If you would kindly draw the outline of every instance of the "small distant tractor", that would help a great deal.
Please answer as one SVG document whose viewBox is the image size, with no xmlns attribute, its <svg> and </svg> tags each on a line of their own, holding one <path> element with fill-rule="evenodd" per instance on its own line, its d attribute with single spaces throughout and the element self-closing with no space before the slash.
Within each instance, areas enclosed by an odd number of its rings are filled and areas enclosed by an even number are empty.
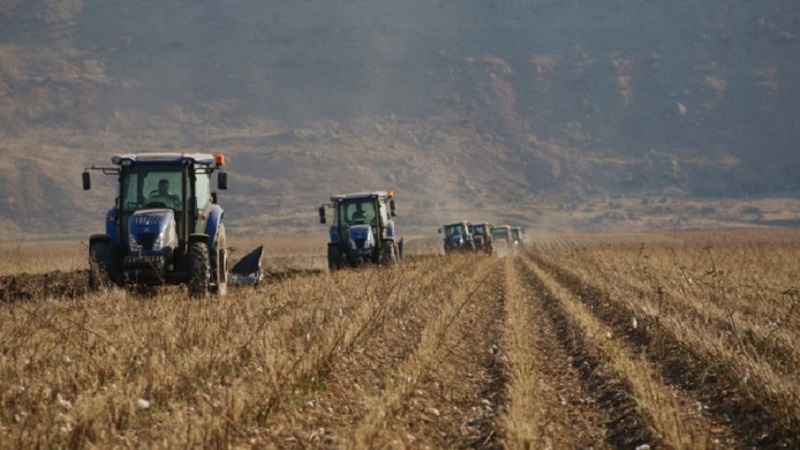
<svg viewBox="0 0 800 450">
<path fill-rule="evenodd" d="M 332 271 L 347 267 L 357 267 L 365 263 L 387 266 L 396 266 L 401 262 L 403 241 L 396 234 L 394 221 L 392 217 L 396 216 L 394 195 L 392 191 L 377 191 L 331 196 L 330 202 L 319 207 L 319 219 L 321 224 L 326 224 L 326 208 L 333 208 L 333 222 L 329 229 L 328 258 L 328 267 Z"/>
<path fill-rule="evenodd" d="M 474 239 L 473 241 L 472 226 L 468 221 L 460 221 L 443 225 L 438 230 L 439 234 L 444 234 L 444 246 L 445 254 L 449 254 L 456 251 L 461 252 L 472 252 L 476 250 Z"/>
<path fill-rule="evenodd" d="M 495 245 L 501 245 L 505 246 L 510 247 L 512 243 L 511 238 L 511 227 L 508 225 L 498 225 L 493 227 L 491 233 L 493 237 Z"/>
<path fill-rule="evenodd" d="M 111 284 L 145 286 L 168 284 L 187 284 L 190 295 L 194 297 L 205 296 L 209 291 L 221 295 L 226 294 L 228 282 L 228 254 L 222 208 L 217 203 L 217 194 L 211 190 L 211 174 L 224 165 L 224 156 L 198 153 L 142 153 L 116 155 L 112 157 L 113 167 L 89 167 L 82 174 L 84 191 L 91 189 L 90 169 L 100 171 L 104 174 L 117 176 L 118 189 L 114 206 L 106 213 L 105 234 L 93 234 L 89 240 L 89 254 L 90 260 L 89 285 L 92 291 Z M 228 189 L 228 174 L 220 171 L 217 178 L 217 189 Z"/>
<path fill-rule="evenodd" d="M 473 239 L 477 251 L 483 251 L 490 255 L 494 253 L 494 247 L 493 238 L 491 232 L 493 227 L 491 223 L 485 222 L 481 223 L 473 224 L 472 229 L 473 235 Z"/>
</svg>

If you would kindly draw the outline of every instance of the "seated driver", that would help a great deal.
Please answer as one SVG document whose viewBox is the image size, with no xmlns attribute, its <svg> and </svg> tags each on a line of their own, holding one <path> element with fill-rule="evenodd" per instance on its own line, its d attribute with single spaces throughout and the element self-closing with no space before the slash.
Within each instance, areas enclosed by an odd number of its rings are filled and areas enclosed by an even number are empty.
<svg viewBox="0 0 800 450">
<path fill-rule="evenodd" d="M 366 223 L 366 214 L 361 204 L 359 203 L 357 204 L 356 205 L 356 211 L 352 214 L 351 218 L 351 222 L 354 223 Z"/>
<path fill-rule="evenodd" d="M 158 186 L 158 190 L 153 192 L 150 196 L 151 200 L 162 202 L 169 208 L 175 209 L 180 207 L 180 196 L 170 193 L 170 187 L 168 179 L 160 179 Z"/>
</svg>

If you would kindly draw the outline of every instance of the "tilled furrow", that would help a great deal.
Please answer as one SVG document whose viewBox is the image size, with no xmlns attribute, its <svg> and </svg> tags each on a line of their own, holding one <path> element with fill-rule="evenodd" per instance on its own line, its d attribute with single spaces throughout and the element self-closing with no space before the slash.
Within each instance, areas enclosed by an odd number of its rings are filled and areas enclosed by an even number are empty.
<svg viewBox="0 0 800 450">
<path fill-rule="evenodd" d="M 729 304 L 701 300 L 703 295 L 698 293 L 685 295 L 681 291 L 683 287 L 678 288 L 679 296 L 660 286 L 664 279 L 649 278 L 644 269 L 637 275 L 622 276 L 616 271 L 600 264 L 592 258 L 573 259 L 568 272 L 573 276 L 585 280 L 593 276 L 597 277 L 597 286 L 593 288 L 583 283 L 582 289 L 591 294 L 599 290 L 603 291 L 606 296 L 637 298 L 636 307 L 650 314 L 663 308 L 676 320 L 689 326 L 702 328 L 704 333 L 711 335 L 736 337 L 741 340 L 740 345 L 748 347 L 748 353 L 756 355 L 760 364 L 766 364 L 779 376 L 793 378 L 800 364 L 800 350 L 792 344 L 793 329 L 789 325 L 784 328 L 761 325 L 763 321 L 753 318 L 731 321 Z M 691 287 L 691 275 L 684 275 Z"/>
<path fill-rule="evenodd" d="M 522 280 L 518 268 L 518 259 L 507 259 L 505 266 L 505 323 L 502 350 L 507 382 L 507 396 L 503 413 L 497 422 L 503 436 L 502 443 L 505 448 L 603 448 L 606 433 L 603 424 L 605 411 L 597 407 L 597 401 L 593 393 L 588 390 L 579 373 L 571 364 L 572 356 L 564 351 L 565 325 L 564 321 L 553 321 L 548 314 L 541 285 L 534 280 Z"/>
<path fill-rule="evenodd" d="M 350 347 L 342 350 L 325 373 L 316 378 L 314 383 L 295 386 L 291 402 L 285 405 L 281 414 L 273 415 L 268 436 L 264 436 L 265 441 L 278 447 L 336 446 L 349 437 L 353 423 L 363 415 L 363 397 L 371 395 L 380 395 L 394 367 L 404 362 L 417 346 L 422 331 L 439 307 L 433 300 L 441 296 L 441 290 L 446 288 L 463 273 L 469 273 L 470 261 L 464 260 L 442 265 L 440 261 L 429 260 L 403 269 L 399 281 L 402 287 L 395 290 L 395 298 L 375 299 L 384 303 L 384 307 L 376 307 L 358 335 L 349 339 Z M 388 272 L 381 268 L 373 271 L 359 271 L 351 276 L 385 276 Z M 347 285 L 355 285 L 351 279 Z"/>
<path fill-rule="evenodd" d="M 696 404 L 698 412 L 706 416 L 712 424 L 709 428 L 709 441 L 722 448 L 739 447 L 778 447 L 791 448 L 800 446 L 800 427 L 788 416 L 774 417 L 773 412 L 778 406 L 770 407 L 761 402 L 771 402 L 769 393 L 759 392 L 759 387 L 742 385 L 740 375 L 724 361 L 702 353 L 698 348 L 683 343 L 670 332 L 668 321 L 637 315 L 627 307 L 564 269 L 549 263 L 539 256 L 532 257 L 578 298 L 601 320 L 612 329 L 613 334 L 623 339 L 647 357 L 649 361 L 660 369 L 659 373 L 667 383 L 679 390 L 679 396 L 685 404 Z M 632 328 L 633 318 L 636 318 L 637 326 Z"/>
<path fill-rule="evenodd" d="M 385 368 L 383 372 L 388 374 L 381 389 L 363 398 L 362 413 L 354 424 L 341 432 L 349 438 L 341 442 L 341 448 L 384 448 L 391 447 L 444 448 L 493 447 L 496 434 L 492 428 L 493 420 L 497 405 L 492 401 L 500 397 L 499 393 L 491 392 L 492 386 L 500 387 L 494 378 L 498 373 L 492 347 L 496 342 L 501 298 L 498 277 L 498 259 L 474 259 L 471 268 L 445 285 L 440 286 L 430 300 L 438 305 L 429 313 L 432 317 L 420 332 L 421 336 L 418 344 L 406 358 L 392 369 Z"/>
<path fill-rule="evenodd" d="M 592 393 L 593 400 L 605 418 L 606 437 L 605 442 L 614 447 L 621 448 L 635 448 L 642 445 L 657 445 L 662 444 L 659 436 L 653 433 L 650 418 L 643 414 L 628 383 L 608 360 L 608 348 L 602 338 L 603 334 L 591 320 L 585 311 L 577 310 L 574 300 L 566 297 L 560 290 L 560 286 L 545 278 L 544 274 L 537 266 L 525 261 L 526 281 L 532 290 L 543 293 L 545 313 L 554 324 L 557 337 L 566 352 L 572 359 L 572 365 L 578 372 L 585 391 Z"/>
</svg>

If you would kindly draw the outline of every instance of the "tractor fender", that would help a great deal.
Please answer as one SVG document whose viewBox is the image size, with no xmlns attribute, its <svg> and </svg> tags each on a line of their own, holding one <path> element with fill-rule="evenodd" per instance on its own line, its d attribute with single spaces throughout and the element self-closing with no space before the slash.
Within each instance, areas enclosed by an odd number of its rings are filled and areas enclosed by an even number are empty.
<svg viewBox="0 0 800 450">
<path fill-rule="evenodd" d="M 108 242 L 113 243 L 112 237 L 107 234 L 94 234 L 90 236 L 89 240 L 89 244 L 90 246 L 95 243 L 100 242 Z"/>
<path fill-rule="evenodd" d="M 213 205 L 210 212 L 207 215 L 207 220 L 205 230 L 205 234 L 208 238 L 207 243 L 210 249 L 216 247 L 218 236 L 218 234 L 224 213 L 223 209 L 218 205 Z"/>
<path fill-rule="evenodd" d="M 339 235 L 335 226 L 332 226 L 329 228 L 330 244 L 336 244 L 338 245 L 340 241 L 339 236 Z"/>
<path fill-rule="evenodd" d="M 188 237 L 188 242 L 189 246 L 194 243 L 199 242 L 206 243 L 210 242 L 210 236 L 206 234 L 196 233 L 192 234 Z"/>
<path fill-rule="evenodd" d="M 118 235 L 117 218 L 118 210 L 115 208 L 111 208 L 106 214 L 106 219 L 105 226 L 106 232 L 105 236 L 106 236 L 116 245 L 120 244 L 120 240 Z M 101 235 L 94 235 L 97 236 L 103 236 Z"/>
<path fill-rule="evenodd" d="M 395 235 L 395 228 L 394 221 L 392 220 L 388 220 L 387 222 L 385 232 L 386 230 L 386 238 L 389 239 L 394 239 Z"/>
</svg>

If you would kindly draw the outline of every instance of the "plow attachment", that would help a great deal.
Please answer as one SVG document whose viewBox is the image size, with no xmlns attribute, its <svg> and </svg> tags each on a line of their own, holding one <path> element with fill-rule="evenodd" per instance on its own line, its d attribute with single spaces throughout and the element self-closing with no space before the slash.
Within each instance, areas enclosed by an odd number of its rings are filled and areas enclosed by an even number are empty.
<svg viewBox="0 0 800 450">
<path fill-rule="evenodd" d="M 228 274 L 228 283 L 232 285 L 243 284 L 253 285 L 257 287 L 263 279 L 262 267 L 263 246 L 259 246 L 239 260 L 231 269 Z"/>
</svg>

